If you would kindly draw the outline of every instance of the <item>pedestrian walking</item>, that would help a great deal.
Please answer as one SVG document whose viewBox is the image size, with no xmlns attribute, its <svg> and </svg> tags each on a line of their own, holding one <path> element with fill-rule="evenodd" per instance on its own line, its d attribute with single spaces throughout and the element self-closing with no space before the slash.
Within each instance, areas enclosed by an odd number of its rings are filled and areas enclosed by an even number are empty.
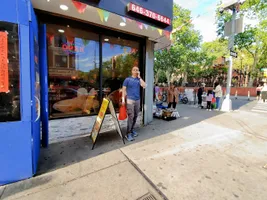
<svg viewBox="0 0 267 200">
<path fill-rule="evenodd" d="M 127 94 L 127 112 L 128 116 L 127 129 L 126 139 L 129 141 L 133 141 L 135 136 L 136 138 L 138 135 L 136 131 L 134 131 L 134 127 L 136 123 L 139 111 L 140 111 L 140 86 L 145 89 L 146 85 L 146 84 L 144 80 L 140 77 L 140 72 L 138 67 L 134 66 L 131 71 L 132 75 L 124 80 L 122 94 L 122 103 L 124 106 L 126 96 Z"/>
<path fill-rule="evenodd" d="M 264 87 L 260 84 L 259 83 L 256 89 L 257 97 L 258 102 L 260 99 L 261 91 L 263 88 Z"/>
<path fill-rule="evenodd" d="M 172 108 L 175 109 L 176 109 L 176 106 L 178 102 L 178 98 L 179 94 L 177 88 L 176 89 L 172 83 L 171 83 L 169 88 L 167 92 L 167 96 L 168 108 L 174 107 Z"/>
<path fill-rule="evenodd" d="M 263 102 L 266 102 L 267 96 L 267 83 L 264 83 L 264 85 L 261 91 L 261 95 L 262 95 Z"/>
<path fill-rule="evenodd" d="M 156 101 L 159 101 L 159 98 L 160 88 L 157 83 L 156 85 L 155 83 L 155 97 Z"/>
<path fill-rule="evenodd" d="M 207 97 L 207 110 L 211 111 L 211 105 L 213 97 L 213 94 L 212 90 L 208 90 Z"/>
<path fill-rule="evenodd" d="M 215 93 L 216 103 L 216 110 L 218 110 L 220 106 L 220 102 L 222 97 L 222 88 L 219 82 L 216 82 L 215 85 L 213 92 Z"/>
</svg>

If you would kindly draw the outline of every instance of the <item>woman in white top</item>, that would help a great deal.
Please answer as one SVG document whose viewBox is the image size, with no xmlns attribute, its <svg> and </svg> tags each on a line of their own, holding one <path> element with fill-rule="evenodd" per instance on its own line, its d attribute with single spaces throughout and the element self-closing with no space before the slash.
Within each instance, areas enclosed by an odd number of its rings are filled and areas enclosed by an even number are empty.
<svg viewBox="0 0 267 200">
<path fill-rule="evenodd" d="M 215 85 L 215 89 L 212 91 L 215 93 L 216 103 L 216 109 L 219 109 L 221 97 L 222 97 L 222 88 L 219 82 L 216 82 Z"/>
<path fill-rule="evenodd" d="M 261 95 L 262 95 L 263 102 L 265 102 L 267 98 L 267 83 L 264 83 L 264 85 L 261 91 Z"/>
</svg>

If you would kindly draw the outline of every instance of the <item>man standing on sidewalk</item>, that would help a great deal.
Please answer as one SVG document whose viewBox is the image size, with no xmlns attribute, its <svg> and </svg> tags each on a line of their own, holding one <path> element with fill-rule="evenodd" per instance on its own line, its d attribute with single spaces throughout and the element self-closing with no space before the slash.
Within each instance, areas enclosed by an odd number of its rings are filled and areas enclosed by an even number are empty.
<svg viewBox="0 0 267 200">
<path fill-rule="evenodd" d="M 137 119 L 140 108 L 140 86 L 145 89 L 146 85 L 146 84 L 140 76 L 140 72 L 138 67 L 134 66 L 132 69 L 132 76 L 126 78 L 123 84 L 122 97 L 122 103 L 124 106 L 125 102 L 125 98 L 127 93 L 127 112 L 128 116 L 127 133 L 126 138 L 128 141 L 132 141 L 135 139 L 132 137 L 136 137 L 139 135 L 133 130 Z"/>
</svg>

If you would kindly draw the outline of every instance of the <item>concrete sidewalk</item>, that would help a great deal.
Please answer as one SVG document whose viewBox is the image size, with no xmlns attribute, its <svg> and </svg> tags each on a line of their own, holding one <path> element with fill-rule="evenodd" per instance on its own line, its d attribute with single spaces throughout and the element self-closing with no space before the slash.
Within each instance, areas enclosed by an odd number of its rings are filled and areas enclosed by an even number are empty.
<svg viewBox="0 0 267 200">
<path fill-rule="evenodd" d="M 267 199 L 267 192 L 266 188 L 267 180 L 267 171 L 264 167 L 267 163 L 267 125 L 265 116 L 238 111 L 217 116 L 193 125 L 189 126 L 178 131 L 174 130 L 165 135 L 135 144 L 122 149 L 122 150 L 139 168 L 143 170 L 150 180 L 158 186 L 164 194 L 170 199 L 184 199 L 193 200 L 222 199 L 263 200 Z M 169 126 L 175 126 L 175 122 L 171 122 Z M 159 128 L 156 122 L 154 126 L 155 129 Z"/>
<path fill-rule="evenodd" d="M 102 136 L 95 150 L 91 152 L 88 138 L 82 138 L 51 146 L 50 149 L 42 151 L 42 162 L 43 167 L 40 171 L 40 175 L 34 178 L 0 188 L 0 199 L 95 199 L 100 200 L 137 199 L 146 194 L 151 194 L 157 199 L 180 199 L 197 200 L 218 199 L 267 200 L 267 194 L 266 186 L 267 182 L 267 129 L 266 116 L 243 109 L 230 113 L 210 112 L 182 105 L 178 105 L 181 119 L 169 122 L 156 120 L 151 124 L 139 130 L 140 135 L 135 142 L 124 145 L 116 134 L 107 134 Z"/>
<path fill-rule="evenodd" d="M 54 199 L 78 199 L 91 200 L 102 199 L 100 200 L 117 199 L 121 200 L 130 199 L 137 199 L 147 194 L 153 195 L 156 199 L 162 199 L 155 190 L 133 166 L 123 154 L 120 150 L 116 150 L 88 160 L 80 162 L 58 170 L 35 177 L 31 179 L 12 184 L 2 188 L 2 192 L 1 199 L 41 200 Z"/>
</svg>

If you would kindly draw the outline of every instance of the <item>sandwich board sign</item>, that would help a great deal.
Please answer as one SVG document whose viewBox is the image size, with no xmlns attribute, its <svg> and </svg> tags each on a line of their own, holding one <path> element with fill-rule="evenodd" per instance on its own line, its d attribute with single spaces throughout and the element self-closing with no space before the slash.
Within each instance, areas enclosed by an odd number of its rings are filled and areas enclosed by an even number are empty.
<svg viewBox="0 0 267 200">
<path fill-rule="evenodd" d="M 117 132 L 120 136 L 121 137 L 124 144 L 125 144 L 124 139 L 119 122 L 117 118 L 117 117 L 112 101 L 111 101 L 108 99 L 104 98 L 101 105 L 99 112 L 97 116 L 93 127 L 91 132 L 90 136 L 92 140 L 93 144 L 92 150 L 93 150 L 97 140 L 103 123 L 106 115 L 107 113 L 107 109 L 109 108 L 111 114 L 112 120 L 113 121 Z"/>
</svg>

